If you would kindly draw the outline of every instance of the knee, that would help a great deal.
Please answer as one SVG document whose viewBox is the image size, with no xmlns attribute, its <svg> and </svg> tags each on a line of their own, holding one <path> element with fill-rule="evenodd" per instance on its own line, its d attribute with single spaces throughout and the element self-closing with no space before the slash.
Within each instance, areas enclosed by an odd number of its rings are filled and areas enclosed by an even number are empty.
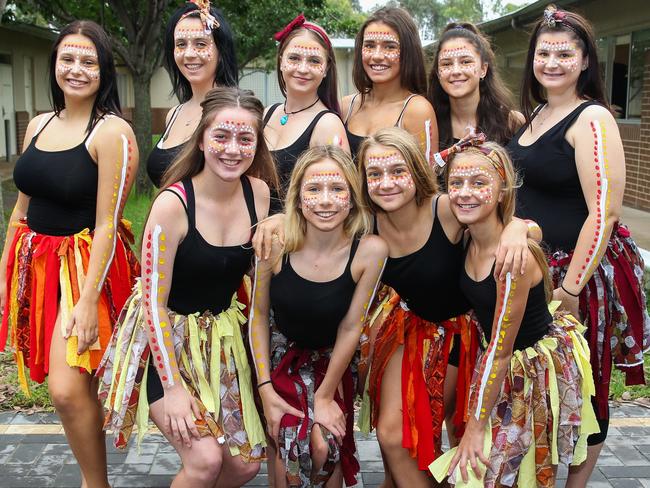
<svg viewBox="0 0 650 488">
<path fill-rule="evenodd" d="M 320 470 L 325 464 L 327 460 L 329 453 L 329 449 L 327 444 L 321 436 L 319 440 L 313 439 L 310 446 L 312 462 L 314 466 Z"/>
<path fill-rule="evenodd" d="M 254 462 L 248 463 L 243 461 L 231 471 L 225 474 L 233 480 L 233 486 L 242 486 L 254 478 L 258 473 L 260 469 L 260 462 Z"/>
<path fill-rule="evenodd" d="M 222 463 L 222 455 L 221 450 L 216 444 L 210 447 L 206 446 L 202 446 L 194 452 L 191 452 L 183 461 L 183 467 L 187 474 L 195 483 L 203 485 L 212 484 L 216 483 L 218 477 L 221 471 Z"/>
<path fill-rule="evenodd" d="M 394 419 L 382 419 L 380 415 L 377 427 L 377 438 L 382 450 L 389 451 L 403 448 L 402 447 L 402 426 L 401 422 L 395 422 Z"/>
<path fill-rule="evenodd" d="M 56 381 L 50 381 L 48 384 L 48 389 L 52 403 L 59 415 L 63 417 L 78 414 L 83 396 L 80 392 L 71 385 L 66 385 Z"/>
</svg>

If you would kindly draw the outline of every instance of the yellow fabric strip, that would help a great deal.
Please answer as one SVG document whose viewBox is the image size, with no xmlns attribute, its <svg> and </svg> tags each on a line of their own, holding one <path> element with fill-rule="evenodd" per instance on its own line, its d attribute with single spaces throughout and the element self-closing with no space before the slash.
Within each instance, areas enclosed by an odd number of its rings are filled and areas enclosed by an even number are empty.
<svg viewBox="0 0 650 488">
<path fill-rule="evenodd" d="M 203 357 L 201 353 L 201 333 L 203 332 L 199 327 L 196 315 L 187 315 L 187 324 L 186 339 L 189 343 L 190 355 L 189 359 L 192 366 L 189 371 L 193 371 L 196 377 L 197 381 L 196 387 L 201 401 L 209 412 L 216 413 L 215 404 L 215 400 L 212 394 L 212 391 L 205 375 Z M 211 345 L 213 347 L 219 347 L 219 343 Z"/>
<path fill-rule="evenodd" d="M 135 419 L 135 423 L 138 430 L 137 435 L 137 440 L 138 454 L 140 454 L 140 449 L 141 443 L 148 429 L 149 415 L 149 404 L 147 396 L 147 380 L 149 372 L 149 361 L 147 361 L 142 379 Z M 157 375 L 157 370 L 152 373 Z"/>
</svg>

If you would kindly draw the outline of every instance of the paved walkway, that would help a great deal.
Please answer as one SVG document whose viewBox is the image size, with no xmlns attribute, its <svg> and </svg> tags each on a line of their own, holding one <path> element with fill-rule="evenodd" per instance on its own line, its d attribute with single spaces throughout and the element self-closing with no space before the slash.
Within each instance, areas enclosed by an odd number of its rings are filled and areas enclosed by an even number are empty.
<svg viewBox="0 0 650 488">
<path fill-rule="evenodd" d="M 0 488 L 80 487 L 80 475 L 74 459 L 62 433 L 62 429 L 55 414 L 41 414 L 27 415 L 5 412 L 0 414 Z M 590 488 L 625 488 L 650 487 L 650 408 L 631 403 L 612 405 L 612 423 L 609 436 L 589 485 Z M 114 488 L 131 487 L 168 487 L 180 464 L 178 456 L 160 434 L 148 434 L 143 443 L 139 454 L 133 444 L 126 451 L 118 451 L 108 442 L 108 458 L 110 482 Z M 362 470 L 359 488 L 374 488 L 383 480 L 383 467 L 375 436 L 366 437 L 357 433 L 357 443 Z M 264 464 L 260 474 L 246 486 L 269 486 Z M 566 478 L 566 469 L 560 468 L 558 486 L 562 486 L 562 480 Z"/>
</svg>

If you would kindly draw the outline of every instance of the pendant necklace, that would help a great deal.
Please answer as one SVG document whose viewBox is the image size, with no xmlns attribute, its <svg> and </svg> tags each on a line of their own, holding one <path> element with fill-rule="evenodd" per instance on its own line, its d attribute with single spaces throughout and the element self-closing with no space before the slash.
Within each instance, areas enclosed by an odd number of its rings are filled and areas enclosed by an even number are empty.
<svg viewBox="0 0 650 488">
<path fill-rule="evenodd" d="M 283 106 L 285 114 L 280 118 L 280 122 L 282 126 L 286 125 L 288 121 L 289 116 L 292 115 L 302 112 L 311 108 L 319 101 L 318 97 L 313 103 L 308 106 L 296 111 L 291 112 L 287 112 L 286 107 L 286 99 Z"/>
</svg>

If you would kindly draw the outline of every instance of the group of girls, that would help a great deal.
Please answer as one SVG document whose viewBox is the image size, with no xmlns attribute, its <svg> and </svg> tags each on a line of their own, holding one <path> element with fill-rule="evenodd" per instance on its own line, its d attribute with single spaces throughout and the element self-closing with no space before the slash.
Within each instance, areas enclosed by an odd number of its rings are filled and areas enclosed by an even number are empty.
<svg viewBox="0 0 650 488">
<path fill-rule="evenodd" d="M 498 74 L 491 45 L 473 24 L 449 24 L 439 39 L 428 81 L 417 27 L 406 11 L 388 6 L 371 14 L 356 37 L 353 76 L 358 93 L 338 100 L 334 51 L 326 31 L 300 15 L 276 35 L 278 83 L 286 100 L 265 109 L 252 93 L 238 89 L 233 34 L 221 12 L 203 0 L 181 6 L 168 20 L 163 55 L 179 105 L 169 111 L 164 132 L 147 158 L 147 172 L 158 188 L 141 239 L 139 264 L 130 248 L 134 241 L 121 214 L 139 163 L 133 132 L 121 115 L 108 36 L 92 21 L 76 21 L 62 30 L 52 50 L 50 80 L 54 110 L 31 120 L 13 177 L 19 190 L 0 264 L 3 345 L 9 334 L 23 388 L 48 376 L 51 397 L 81 470 L 82 488 L 108 487 L 104 429 L 113 430 L 116 446 L 125 447 L 135 430 L 140 441 L 151 419 L 180 455 L 183 464 L 173 487 L 241 486 L 253 478 L 266 457 L 272 486 L 355 485 L 359 470 L 353 433 L 355 395 L 361 394 L 360 427 L 376 429 L 385 469 L 384 486 L 554 486 L 557 464 L 571 465 L 566 487 L 586 487 L 608 430 L 608 384 L 613 364 L 627 373 L 627 384 L 643 383 L 643 353 L 650 345 L 650 326 L 642 284 L 643 264 L 626 228 L 618 222 L 626 177 L 622 143 L 603 93 L 593 32 L 584 17 L 549 6 L 533 30 L 523 79 L 522 114 L 514 109 Z M 452 449 L 442 454 L 443 420 Z"/>
</svg>

